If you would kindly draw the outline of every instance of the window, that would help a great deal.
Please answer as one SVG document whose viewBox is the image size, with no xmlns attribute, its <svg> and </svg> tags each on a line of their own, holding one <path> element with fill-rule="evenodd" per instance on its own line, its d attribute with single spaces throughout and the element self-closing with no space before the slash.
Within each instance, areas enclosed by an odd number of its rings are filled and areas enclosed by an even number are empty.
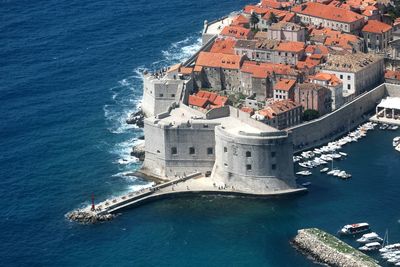
<svg viewBox="0 0 400 267">
<path fill-rule="evenodd" d="M 225 165 L 223 166 L 228 167 L 228 164 L 226 163 L 223 164 Z"/>
<path fill-rule="evenodd" d="M 343 75 L 340 75 L 340 79 L 343 79 Z"/>
<path fill-rule="evenodd" d="M 177 148 L 176 147 L 172 147 L 171 149 L 171 153 L 172 155 L 176 155 L 177 153 Z"/>
<path fill-rule="evenodd" d="M 203 128 L 208 128 L 208 124 L 205 124 L 204 123 Z"/>
<path fill-rule="evenodd" d="M 246 165 L 246 170 L 248 170 L 248 171 L 252 169 L 252 166 L 249 164 Z"/>
<path fill-rule="evenodd" d="M 347 86 L 348 91 L 349 90 L 351 89 L 351 85 L 349 83 Z"/>
<path fill-rule="evenodd" d="M 227 147 L 224 147 L 224 151 L 226 154 L 227 150 Z"/>
<path fill-rule="evenodd" d="M 160 150 L 157 150 L 157 153 L 160 153 Z"/>
<path fill-rule="evenodd" d="M 351 80 L 351 76 L 349 74 L 347 77 L 347 80 Z"/>
<path fill-rule="evenodd" d="M 175 94 L 171 94 L 171 97 L 175 97 Z"/>
<path fill-rule="evenodd" d="M 213 149 L 214 148 L 211 147 L 207 148 L 207 153 L 208 155 L 212 155 L 213 153 Z"/>
<path fill-rule="evenodd" d="M 272 164 L 271 166 L 272 170 L 276 170 L 276 164 Z"/>
<path fill-rule="evenodd" d="M 276 156 L 276 152 L 271 152 L 271 157 L 275 157 Z"/>
<path fill-rule="evenodd" d="M 246 157 L 251 157 L 251 152 L 250 151 L 246 151 Z"/>
<path fill-rule="evenodd" d="M 195 155 L 195 148 L 194 147 L 190 147 L 189 150 L 189 154 L 193 155 L 194 153 Z"/>
<path fill-rule="evenodd" d="M 163 97 L 163 94 L 158 95 L 161 97 Z"/>
</svg>

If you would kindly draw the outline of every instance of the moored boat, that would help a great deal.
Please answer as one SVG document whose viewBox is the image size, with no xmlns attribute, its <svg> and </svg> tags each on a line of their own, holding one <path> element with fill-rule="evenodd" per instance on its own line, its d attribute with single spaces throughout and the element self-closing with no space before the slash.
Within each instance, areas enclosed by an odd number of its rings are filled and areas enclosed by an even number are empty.
<svg viewBox="0 0 400 267">
<path fill-rule="evenodd" d="M 380 243 L 378 242 L 370 242 L 372 243 L 367 243 L 363 246 L 358 248 L 360 249 L 358 250 L 365 251 L 373 251 L 378 250 L 382 247 Z"/>
<path fill-rule="evenodd" d="M 364 243 L 379 242 L 379 243 L 383 242 L 383 240 L 377 233 L 373 232 L 365 234 L 360 238 L 356 240 L 356 241 L 360 243 Z"/>
<path fill-rule="evenodd" d="M 302 171 L 296 172 L 297 175 L 308 176 L 312 174 L 311 172 L 306 170 L 307 171 Z"/>
<path fill-rule="evenodd" d="M 321 173 L 324 173 L 328 172 L 329 168 L 326 167 L 320 170 Z"/>
<path fill-rule="evenodd" d="M 362 233 L 366 232 L 370 230 L 370 227 L 368 223 L 355 223 L 357 224 L 353 224 L 345 225 L 339 232 L 339 234 L 346 235 L 350 235 Z"/>
</svg>

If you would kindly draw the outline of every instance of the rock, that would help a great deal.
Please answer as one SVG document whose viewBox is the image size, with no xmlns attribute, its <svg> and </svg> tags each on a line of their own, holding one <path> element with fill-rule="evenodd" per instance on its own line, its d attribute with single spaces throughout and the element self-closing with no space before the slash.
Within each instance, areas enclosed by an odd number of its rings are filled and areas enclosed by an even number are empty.
<svg viewBox="0 0 400 267">
<path fill-rule="evenodd" d="M 143 142 L 142 144 L 140 144 L 132 148 L 131 156 L 133 156 L 137 158 L 141 161 L 144 161 L 145 157 L 145 146 Z"/>
<path fill-rule="evenodd" d="M 127 120 L 126 118 L 126 123 L 131 124 L 137 125 L 139 128 L 143 128 L 144 126 L 144 115 L 141 109 L 136 112 L 131 114 Z"/>
</svg>

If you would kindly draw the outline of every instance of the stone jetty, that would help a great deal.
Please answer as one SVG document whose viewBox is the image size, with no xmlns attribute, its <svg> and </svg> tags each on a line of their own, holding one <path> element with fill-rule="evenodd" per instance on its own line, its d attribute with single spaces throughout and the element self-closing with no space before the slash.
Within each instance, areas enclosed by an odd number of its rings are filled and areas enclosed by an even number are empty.
<svg viewBox="0 0 400 267">
<path fill-rule="evenodd" d="M 279 190 L 267 192 L 262 191 L 256 192 L 252 190 L 239 190 L 232 184 L 215 183 L 211 178 L 203 176 L 199 171 L 194 173 L 180 177 L 144 188 L 138 191 L 130 192 L 126 194 L 108 199 L 95 205 L 90 205 L 84 208 L 75 210 L 70 212 L 65 215 L 67 219 L 73 221 L 84 224 L 94 223 L 112 220 L 118 213 L 124 209 L 140 205 L 149 201 L 181 195 L 205 194 L 218 195 L 231 195 L 257 197 L 273 197 L 285 195 L 289 195 L 307 192 L 306 188 L 302 187 L 288 190 Z"/>
<path fill-rule="evenodd" d="M 333 236 L 317 228 L 311 228 L 309 229 L 303 229 L 299 230 L 297 235 L 292 242 L 295 248 L 296 248 L 304 254 L 311 257 L 318 262 L 331 266 L 350 267 L 369 267 L 380 266 L 375 260 Z"/>
</svg>

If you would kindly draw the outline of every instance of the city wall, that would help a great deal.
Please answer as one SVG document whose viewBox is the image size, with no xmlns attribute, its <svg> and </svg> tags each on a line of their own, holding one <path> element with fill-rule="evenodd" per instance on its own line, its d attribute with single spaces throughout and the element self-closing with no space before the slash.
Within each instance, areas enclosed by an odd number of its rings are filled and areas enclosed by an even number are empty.
<svg viewBox="0 0 400 267">
<path fill-rule="evenodd" d="M 292 132 L 294 150 L 297 151 L 303 150 L 326 143 L 340 136 L 354 128 L 361 123 L 369 118 L 369 114 L 374 111 L 376 106 L 380 101 L 383 98 L 387 96 L 400 96 L 400 86 L 392 84 L 381 84 L 372 90 L 363 94 L 340 108 L 330 113 L 315 120 L 287 129 Z"/>
</svg>

